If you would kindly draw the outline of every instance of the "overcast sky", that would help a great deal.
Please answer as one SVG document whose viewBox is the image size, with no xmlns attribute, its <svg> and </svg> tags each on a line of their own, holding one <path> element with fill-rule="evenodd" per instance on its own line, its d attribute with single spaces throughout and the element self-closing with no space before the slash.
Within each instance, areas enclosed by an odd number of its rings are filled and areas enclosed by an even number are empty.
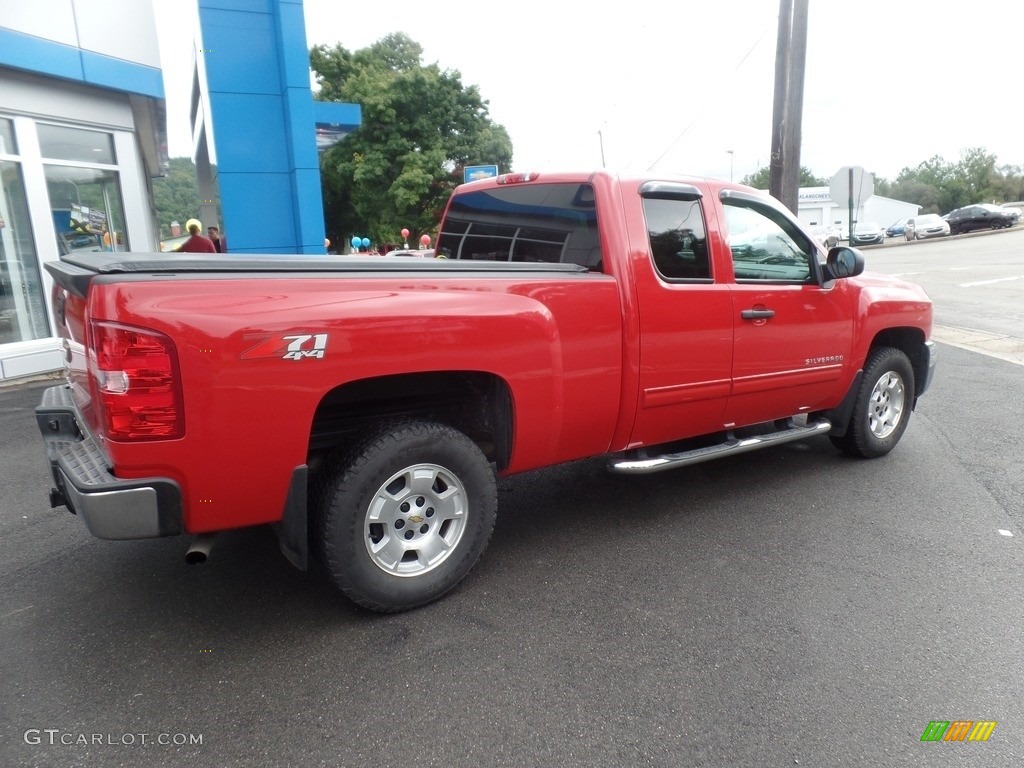
<svg viewBox="0 0 1024 768">
<path fill-rule="evenodd" d="M 513 142 L 515 171 L 608 168 L 634 172 L 656 171 L 739 179 L 769 162 L 779 0 L 634 0 L 604 4 L 525 0 L 504 5 L 456 0 L 440 2 L 305 0 L 307 45 L 324 44 L 358 50 L 393 32 L 403 31 L 424 48 L 423 63 L 461 72 L 463 85 L 477 85 L 494 121 L 506 128 Z M 843 166 L 856 165 L 887 179 L 936 155 L 955 162 L 964 148 L 983 147 L 1003 164 L 1024 165 L 1024 132 L 1020 127 L 1024 94 L 1024 2 L 953 4 L 905 0 L 810 0 L 806 79 L 804 89 L 801 164 L 827 179 Z M 155 0 L 166 83 L 170 156 L 191 155 L 187 108 L 192 44 L 189 26 L 181 23 L 180 0 Z"/>
</svg>

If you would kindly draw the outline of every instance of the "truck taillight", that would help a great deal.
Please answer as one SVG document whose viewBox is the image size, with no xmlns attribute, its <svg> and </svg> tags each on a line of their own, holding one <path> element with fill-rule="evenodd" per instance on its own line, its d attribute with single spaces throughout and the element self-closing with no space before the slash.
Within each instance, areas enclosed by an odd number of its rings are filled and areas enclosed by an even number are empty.
<svg viewBox="0 0 1024 768">
<path fill-rule="evenodd" d="M 178 362 L 174 345 L 170 338 L 156 331 L 103 321 L 90 321 L 89 366 L 101 421 L 107 439 L 124 441 L 180 438 L 185 433 Z"/>
</svg>

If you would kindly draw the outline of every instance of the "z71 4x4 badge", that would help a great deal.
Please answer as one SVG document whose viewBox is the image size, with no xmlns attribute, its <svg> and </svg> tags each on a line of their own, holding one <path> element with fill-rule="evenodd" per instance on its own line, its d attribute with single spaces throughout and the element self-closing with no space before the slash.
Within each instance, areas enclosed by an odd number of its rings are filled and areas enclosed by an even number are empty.
<svg viewBox="0 0 1024 768">
<path fill-rule="evenodd" d="M 279 358 L 291 360 L 300 360 L 306 358 L 324 359 L 329 335 L 323 332 L 314 334 L 292 334 L 268 338 L 242 353 L 241 359 L 252 359 Z"/>
</svg>

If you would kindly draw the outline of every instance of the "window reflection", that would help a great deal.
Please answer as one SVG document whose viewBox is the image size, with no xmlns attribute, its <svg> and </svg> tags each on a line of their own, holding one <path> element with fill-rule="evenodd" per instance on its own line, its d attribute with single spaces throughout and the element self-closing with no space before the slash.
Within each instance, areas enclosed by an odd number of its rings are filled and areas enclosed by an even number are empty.
<svg viewBox="0 0 1024 768">
<path fill-rule="evenodd" d="M 16 154 L 17 152 L 13 129 L 13 123 L 10 119 L 0 118 L 0 155 L 5 154 Z"/>
<path fill-rule="evenodd" d="M 80 251 L 123 251 L 128 249 L 125 233 L 124 216 L 118 174 L 111 170 L 68 166 L 46 165 L 44 169 L 54 225 L 61 256 Z"/>
<path fill-rule="evenodd" d="M 31 229 L 20 165 L 14 162 L 0 160 L 0 344 L 44 338 L 50 335 L 46 316 L 40 272 Z M 4 135 L 0 128 L 0 138 Z"/>
</svg>

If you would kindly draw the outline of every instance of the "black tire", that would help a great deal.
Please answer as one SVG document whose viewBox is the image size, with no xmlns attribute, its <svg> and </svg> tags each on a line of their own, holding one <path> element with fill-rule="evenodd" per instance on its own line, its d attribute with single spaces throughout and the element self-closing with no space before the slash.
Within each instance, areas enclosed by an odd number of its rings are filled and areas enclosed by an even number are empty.
<svg viewBox="0 0 1024 768">
<path fill-rule="evenodd" d="M 397 613 L 435 601 L 458 584 L 474 566 L 485 549 L 495 523 L 497 502 L 496 480 L 490 464 L 477 445 L 459 431 L 445 425 L 419 421 L 401 421 L 381 425 L 348 451 L 332 456 L 319 482 L 317 497 L 320 547 L 324 565 L 337 587 L 354 602 L 376 612 Z"/>
<path fill-rule="evenodd" d="M 876 458 L 889 453 L 899 442 L 908 424 L 914 399 L 915 383 L 913 368 L 906 354 L 899 349 L 880 346 L 869 354 L 846 434 L 841 437 L 829 437 L 835 446 L 849 455 L 866 458 Z"/>
</svg>

